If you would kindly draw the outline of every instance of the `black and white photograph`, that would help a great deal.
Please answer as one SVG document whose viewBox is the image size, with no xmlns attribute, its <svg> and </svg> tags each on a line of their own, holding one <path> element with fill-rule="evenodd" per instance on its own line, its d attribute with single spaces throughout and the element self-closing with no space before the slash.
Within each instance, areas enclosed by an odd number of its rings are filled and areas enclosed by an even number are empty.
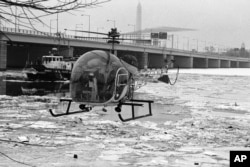
<svg viewBox="0 0 250 167">
<path fill-rule="evenodd" d="M 0 0 L 0 167 L 230 167 L 250 167 L 250 20 L 250 0 L 102 0 Z"/>
</svg>

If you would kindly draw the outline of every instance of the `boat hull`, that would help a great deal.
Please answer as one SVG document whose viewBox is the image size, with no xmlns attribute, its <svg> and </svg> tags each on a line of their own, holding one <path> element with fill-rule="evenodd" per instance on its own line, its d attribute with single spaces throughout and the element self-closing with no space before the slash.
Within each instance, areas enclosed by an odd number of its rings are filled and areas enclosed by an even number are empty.
<svg viewBox="0 0 250 167">
<path fill-rule="evenodd" d="M 71 71 L 67 70 L 55 69 L 46 69 L 42 71 L 26 71 L 26 73 L 28 80 L 43 80 L 48 81 L 65 80 L 69 80 L 70 78 Z"/>
</svg>

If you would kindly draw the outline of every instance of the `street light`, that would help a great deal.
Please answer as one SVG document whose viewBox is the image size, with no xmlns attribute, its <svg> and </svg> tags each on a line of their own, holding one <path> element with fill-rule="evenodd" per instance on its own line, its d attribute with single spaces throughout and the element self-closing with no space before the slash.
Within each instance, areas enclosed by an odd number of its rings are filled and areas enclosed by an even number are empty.
<svg viewBox="0 0 250 167">
<path fill-rule="evenodd" d="M 198 39 L 192 39 L 197 41 L 196 49 L 197 49 L 196 51 L 198 52 L 198 46 L 199 47 L 198 43 Z"/>
<path fill-rule="evenodd" d="M 51 33 L 51 25 L 52 21 L 57 21 L 57 19 L 50 19 L 50 35 Z"/>
<path fill-rule="evenodd" d="M 66 36 L 67 29 L 65 27 L 64 32 L 64 36 Z"/>
<path fill-rule="evenodd" d="M 15 33 L 16 31 L 17 26 L 16 28 L 17 25 L 17 6 L 15 6 Z M 16 0 L 16 4 L 17 2 L 17 0 Z"/>
<path fill-rule="evenodd" d="M 128 24 L 128 26 L 130 26 L 134 27 L 134 36 L 136 36 L 135 31 L 135 25 L 133 24 Z M 130 35 L 130 38 L 132 38 L 132 35 Z"/>
<path fill-rule="evenodd" d="M 207 49 L 206 45 L 206 41 L 202 41 L 200 42 L 204 42 L 203 52 L 206 52 L 206 47 Z"/>
<path fill-rule="evenodd" d="M 182 37 L 186 39 L 187 39 L 187 49 L 189 52 L 189 37 Z M 183 44 L 184 46 L 184 43 Z"/>
<path fill-rule="evenodd" d="M 58 30 L 59 28 L 58 23 L 59 21 L 58 16 L 58 12 L 57 14 L 57 20 L 56 18 L 57 22 L 57 35 L 59 35 L 58 32 L 59 34 Z"/>
<path fill-rule="evenodd" d="M 102 27 L 97 27 L 97 32 L 99 32 L 99 29 L 105 29 Z M 97 36 L 98 38 L 98 33 Z"/>
<path fill-rule="evenodd" d="M 114 29 L 116 26 L 116 21 L 114 20 L 109 20 L 108 18 L 107 22 L 113 22 L 114 24 Z"/>
<path fill-rule="evenodd" d="M 131 24 L 128 24 L 128 26 L 133 26 L 134 28 L 134 33 L 135 31 L 135 25 Z"/>
<path fill-rule="evenodd" d="M 76 24 L 75 29 L 75 37 L 77 34 L 77 28 L 80 27 L 82 28 L 83 30 L 83 24 Z M 81 25 L 82 26 L 80 26 L 80 25 Z"/>
<path fill-rule="evenodd" d="M 90 15 L 83 14 L 80 16 L 88 16 L 89 18 L 89 29 L 88 32 L 89 30 L 88 37 L 90 37 Z"/>
<path fill-rule="evenodd" d="M 17 17 L 18 18 L 17 21 L 17 29 L 21 28 L 20 27 L 19 24 L 20 26 L 20 19 L 24 17 L 21 17 L 21 15 L 25 15 L 24 16 L 26 15 L 24 13 L 20 13 Z"/>
</svg>

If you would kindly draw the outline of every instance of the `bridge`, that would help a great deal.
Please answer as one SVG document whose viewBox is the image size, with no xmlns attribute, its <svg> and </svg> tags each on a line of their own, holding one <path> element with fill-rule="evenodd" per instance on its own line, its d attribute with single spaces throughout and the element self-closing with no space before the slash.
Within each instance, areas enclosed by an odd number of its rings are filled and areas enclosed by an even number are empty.
<svg viewBox="0 0 250 167">
<path fill-rule="evenodd" d="M 98 39 L 94 37 L 90 38 L 77 38 L 76 36 L 64 34 L 59 34 L 52 33 L 10 28 L 5 27 L 1 27 L 0 40 L 0 70 L 5 70 L 8 68 L 21 68 L 25 66 L 26 61 L 33 61 L 42 56 L 48 54 L 52 47 L 58 47 L 59 45 L 60 52 L 63 56 L 68 57 L 78 56 L 83 54 L 88 51 L 99 49 L 110 51 L 111 49 L 111 45 L 107 43 L 107 39 Z M 196 50 L 186 50 L 169 47 L 156 45 L 151 42 L 144 43 L 131 40 L 130 42 L 121 41 L 120 45 L 115 45 L 115 53 L 118 57 L 127 54 L 134 55 L 138 60 L 140 70 L 141 68 L 161 68 L 164 64 L 164 59 L 174 59 L 176 63 L 182 68 L 250 68 L 250 59 L 241 57 L 229 56 L 224 53 L 226 52 L 200 52 Z"/>
</svg>

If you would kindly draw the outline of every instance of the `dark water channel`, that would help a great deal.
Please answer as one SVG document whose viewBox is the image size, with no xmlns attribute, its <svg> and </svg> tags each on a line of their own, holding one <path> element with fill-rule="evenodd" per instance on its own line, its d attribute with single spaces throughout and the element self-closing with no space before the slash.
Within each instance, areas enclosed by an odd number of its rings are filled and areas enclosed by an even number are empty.
<svg viewBox="0 0 250 167">
<path fill-rule="evenodd" d="M 69 92 L 69 81 L 62 82 L 60 81 L 53 82 L 39 81 L 28 81 L 21 79 L 13 79 L 12 77 L 4 76 L 0 76 L 0 95 L 16 96 L 25 95 L 37 95 L 41 96 L 46 95 L 53 95 L 57 96 L 58 95 L 63 96 L 63 94 L 65 94 Z"/>
</svg>

